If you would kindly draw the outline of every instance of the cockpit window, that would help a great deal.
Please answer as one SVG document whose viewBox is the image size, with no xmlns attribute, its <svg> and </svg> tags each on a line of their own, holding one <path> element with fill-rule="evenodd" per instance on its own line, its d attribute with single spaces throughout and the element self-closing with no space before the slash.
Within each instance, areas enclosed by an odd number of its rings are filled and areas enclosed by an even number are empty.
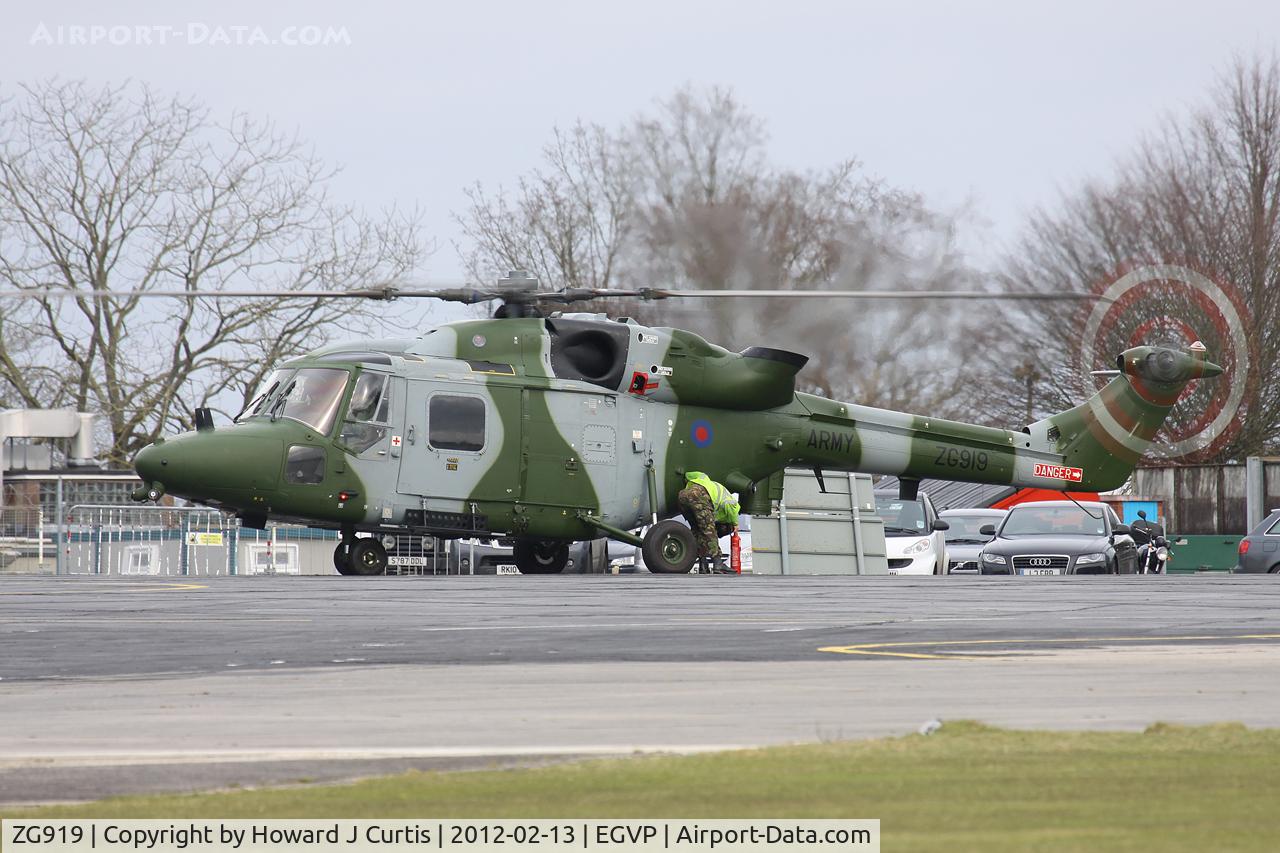
<svg viewBox="0 0 1280 853">
<path fill-rule="evenodd" d="M 285 385 L 281 393 L 269 406 L 267 412 L 274 417 L 278 415 L 299 421 L 322 434 L 327 434 L 333 425 L 349 374 L 345 370 L 326 368 L 306 368 L 298 371 Z"/>
<path fill-rule="evenodd" d="M 280 389 L 281 384 L 292 371 L 286 370 L 276 370 L 271 373 L 260 386 L 257 392 L 234 419 L 235 423 L 255 415 L 266 414 L 266 406 L 269 399 Z"/>
<path fill-rule="evenodd" d="M 345 420 L 338 440 L 359 455 L 381 442 L 389 431 L 387 424 L 389 416 L 390 399 L 389 384 L 385 375 L 366 371 L 358 377 L 353 388 Z"/>
</svg>

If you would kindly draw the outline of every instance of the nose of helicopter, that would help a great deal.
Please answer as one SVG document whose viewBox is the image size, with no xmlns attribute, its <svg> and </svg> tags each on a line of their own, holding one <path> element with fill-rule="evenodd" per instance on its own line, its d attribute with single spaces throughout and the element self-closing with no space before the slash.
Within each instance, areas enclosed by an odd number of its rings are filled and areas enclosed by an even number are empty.
<svg viewBox="0 0 1280 853">
<path fill-rule="evenodd" d="M 139 451 L 135 456 L 134 467 L 141 479 L 147 483 L 162 482 L 162 473 L 160 445 L 152 444 Z"/>
<path fill-rule="evenodd" d="M 234 500 L 240 491 L 270 490 L 278 487 L 282 448 L 279 441 L 253 436 L 239 436 L 190 432 L 144 447 L 135 456 L 134 467 L 142 481 L 150 486 L 160 485 L 169 493 L 198 500 L 213 497 L 224 500 Z"/>
</svg>

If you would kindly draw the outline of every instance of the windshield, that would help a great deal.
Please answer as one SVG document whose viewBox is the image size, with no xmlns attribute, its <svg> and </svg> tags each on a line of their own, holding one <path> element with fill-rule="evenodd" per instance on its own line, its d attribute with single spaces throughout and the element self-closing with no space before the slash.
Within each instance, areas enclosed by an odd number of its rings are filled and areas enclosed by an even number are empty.
<svg viewBox="0 0 1280 853">
<path fill-rule="evenodd" d="M 233 421 L 238 422 L 246 418 L 265 413 L 265 407 L 269 399 L 279 388 L 282 382 L 291 371 L 287 370 L 276 370 L 271 373 L 259 387 L 257 391 Z"/>
<path fill-rule="evenodd" d="M 949 543 L 961 543 L 988 542 L 993 537 L 984 535 L 980 532 L 982 527 L 988 525 L 998 525 L 1001 519 L 997 516 L 983 515 L 945 515 L 944 520 L 951 526 L 945 533 L 945 540 Z"/>
<path fill-rule="evenodd" d="M 876 498 L 876 511 L 884 523 L 885 536 L 923 536 L 927 534 L 925 520 L 924 507 L 920 501 L 905 501 L 889 496 L 878 496 Z"/>
<path fill-rule="evenodd" d="M 365 371 L 356 380 L 351 396 L 346 417 L 338 440 L 358 454 L 363 453 L 383 441 L 389 430 L 386 425 L 389 417 L 390 395 L 387 390 L 388 385 L 386 375 Z"/>
<path fill-rule="evenodd" d="M 1080 507 L 1043 507 L 1025 506 L 1012 509 L 999 534 L 1003 537 L 1034 535 L 1076 535 L 1103 536 L 1106 531 L 1102 508 L 1091 510 L 1097 517 L 1091 515 Z"/>
<path fill-rule="evenodd" d="M 268 414 L 294 419 L 311 427 L 321 434 L 327 434 L 333 425 L 348 376 L 347 370 L 328 368 L 306 368 L 298 371 L 285 385 L 281 393 L 268 408 Z"/>
</svg>

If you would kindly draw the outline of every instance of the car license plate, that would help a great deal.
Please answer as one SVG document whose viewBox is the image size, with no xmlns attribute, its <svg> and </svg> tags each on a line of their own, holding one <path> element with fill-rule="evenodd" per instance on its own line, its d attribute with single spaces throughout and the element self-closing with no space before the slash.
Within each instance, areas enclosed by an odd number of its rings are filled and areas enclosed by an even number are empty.
<svg viewBox="0 0 1280 853">
<path fill-rule="evenodd" d="M 415 567 L 426 567 L 429 563 L 429 558 L 424 556 L 390 556 L 388 559 L 388 565 L 392 566 Z"/>
<path fill-rule="evenodd" d="M 1029 568 L 1019 570 L 1019 574 L 1027 576 L 1060 575 L 1060 569 L 1054 568 Z"/>
<path fill-rule="evenodd" d="M 512 564 L 500 564 L 496 566 L 496 574 L 501 575 L 519 575 L 520 572 L 517 566 Z"/>
</svg>

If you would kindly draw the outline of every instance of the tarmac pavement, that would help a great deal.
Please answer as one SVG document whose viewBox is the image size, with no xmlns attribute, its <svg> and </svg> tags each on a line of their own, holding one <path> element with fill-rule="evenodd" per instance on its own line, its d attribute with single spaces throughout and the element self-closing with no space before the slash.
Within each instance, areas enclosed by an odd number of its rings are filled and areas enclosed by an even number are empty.
<svg viewBox="0 0 1280 853">
<path fill-rule="evenodd" d="M 1280 724 L 1280 583 L 1267 576 L 1001 578 L 635 576 L 420 578 L 265 577 L 156 579 L 0 576 L 0 804 L 90 799 L 110 794 L 331 780 L 408 769 L 465 769 L 654 751 L 681 752 L 908 733 L 929 719 L 973 718 L 1015 727 L 1140 729 L 1152 722 Z"/>
</svg>

